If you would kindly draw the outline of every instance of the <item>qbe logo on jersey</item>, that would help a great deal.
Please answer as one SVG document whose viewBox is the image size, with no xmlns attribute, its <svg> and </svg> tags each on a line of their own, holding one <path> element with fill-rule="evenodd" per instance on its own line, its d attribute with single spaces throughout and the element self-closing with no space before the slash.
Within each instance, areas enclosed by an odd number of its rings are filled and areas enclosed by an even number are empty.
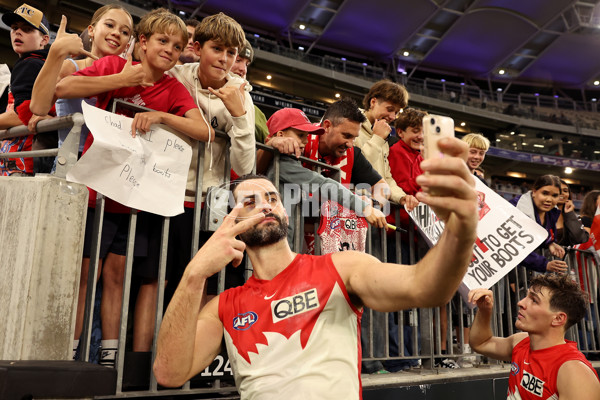
<svg viewBox="0 0 600 400">
<path fill-rule="evenodd" d="M 276 323 L 282 320 L 319 308 L 319 301 L 316 288 L 315 288 L 281 299 L 271 302 L 271 305 L 273 322 Z"/>
<path fill-rule="evenodd" d="M 534 394 L 541 397 L 543 393 L 544 381 L 543 381 L 531 374 L 526 371 L 523 371 L 523 376 L 521 382 L 521 386 L 526 390 Z"/>
</svg>

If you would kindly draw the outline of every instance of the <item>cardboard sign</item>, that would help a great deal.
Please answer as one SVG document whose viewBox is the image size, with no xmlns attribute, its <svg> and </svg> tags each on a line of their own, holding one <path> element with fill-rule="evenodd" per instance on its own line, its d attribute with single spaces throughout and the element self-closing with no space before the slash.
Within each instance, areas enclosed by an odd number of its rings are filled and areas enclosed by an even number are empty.
<svg viewBox="0 0 600 400">
<path fill-rule="evenodd" d="M 150 131 L 145 134 L 137 134 L 134 139 L 131 135 L 132 118 L 111 113 L 81 102 L 85 121 L 94 138 L 93 144 L 66 176 L 68 180 L 81 183 L 126 206 L 164 216 L 172 216 L 182 213 L 188 172 L 192 155 L 192 150 L 189 144 L 170 128 L 163 125 L 152 125 Z"/>
<path fill-rule="evenodd" d="M 462 295 L 475 288 L 489 288 L 496 283 L 533 251 L 549 236 L 546 230 L 515 207 L 485 185 L 480 180 L 476 179 L 476 188 L 479 200 L 479 221 L 477 229 L 477 239 L 473 249 L 473 257 L 459 290 Z M 409 214 L 431 247 L 437 243 L 444 229 L 444 224 L 427 205 L 421 203 Z"/>
</svg>

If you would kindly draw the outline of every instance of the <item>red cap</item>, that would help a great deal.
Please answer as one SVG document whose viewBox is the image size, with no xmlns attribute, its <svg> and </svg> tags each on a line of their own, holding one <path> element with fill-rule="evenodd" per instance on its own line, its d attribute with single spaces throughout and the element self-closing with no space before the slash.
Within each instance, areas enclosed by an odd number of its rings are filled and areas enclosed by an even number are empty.
<svg viewBox="0 0 600 400">
<path fill-rule="evenodd" d="M 280 131 L 290 128 L 298 129 L 299 130 L 309 132 L 313 134 L 319 135 L 324 133 L 324 129 L 318 125 L 313 124 L 308 118 L 303 111 L 293 108 L 284 108 L 277 111 L 271 116 L 267 122 L 267 126 L 269 131 L 269 137 L 271 137 Z"/>
</svg>

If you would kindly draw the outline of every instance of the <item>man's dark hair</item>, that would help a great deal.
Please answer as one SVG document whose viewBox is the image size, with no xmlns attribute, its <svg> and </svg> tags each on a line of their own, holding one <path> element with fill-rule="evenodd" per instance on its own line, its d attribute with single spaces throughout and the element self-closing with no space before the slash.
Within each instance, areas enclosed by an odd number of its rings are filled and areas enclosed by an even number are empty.
<svg viewBox="0 0 600 400">
<path fill-rule="evenodd" d="M 339 125 L 345 119 L 362 124 L 367 118 L 363 115 L 355 101 L 349 98 L 345 98 L 335 102 L 329 106 L 323 117 L 323 120 L 328 120 L 335 126 Z"/>
<path fill-rule="evenodd" d="M 373 85 L 363 99 L 363 106 L 365 110 L 369 110 L 371 107 L 371 99 L 375 98 L 379 101 L 386 101 L 398 106 L 402 109 L 406 107 L 409 99 L 409 95 L 406 89 L 403 85 L 384 79 L 377 82 Z"/>
<path fill-rule="evenodd" d="M 268 181 L 271 182 L 266 176 L 260 174 L 256 174 L 250 173 L 239 177 L 233 181 L 230 182 L 230 190 L 233 195 L 234 195 L 235 191 L 239 185 L 243 182 L 248 180 L 259 179 L 263 179 Z"/>
<path fill-rule="evenodd" d="M 200 21 L 196 19 L 192 18 L 184 21 L 184 22 L 186 26 L 190 26 L 196 28 L 200 23 Z"/>
<path fill-rule="evenodd" d="M 550 293 L 549 305 L 552 310 L 564 312 L 567 316 L 567 322 L 565 325 L 565 331 L 578 322 L 584 317 L 588 302 L 588 295 L 582 291 L 578 283 L 573 281 L 568 275 L 547 274 L 534 277 L 531 281 L 530 286 L 534 291 L 538 288 L 545 287 L 549 289 Z"/>
</svg>

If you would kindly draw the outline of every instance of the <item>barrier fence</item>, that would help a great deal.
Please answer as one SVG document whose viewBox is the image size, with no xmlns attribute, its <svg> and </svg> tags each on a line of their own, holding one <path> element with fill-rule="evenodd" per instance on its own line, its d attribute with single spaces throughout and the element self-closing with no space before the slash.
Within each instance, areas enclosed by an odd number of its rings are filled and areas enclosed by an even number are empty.
<svg viewBox="0 0 600 400">
<path fill-rule="evenodd" d="M 381 313 L 366 309 L 363 318 L 363 362 L 377 361 L 401 361 L 415 372 L 431 370 L 439 367 L 439 359 L 455 359 L 466 368 L 499 363 L 465 351 L 468 340 L 468 329 L 474 317 L 474 311 L 468 308 L 461 296 L 457 295 L 446 306 L 432 309 L 415 309 L 391 313 Z M 110 398 L 186 394 L 235 393 L 231 369 L 225 352 L 219 355 L 212 364 L 180 389 L 161 388 L 152 374 L 152 365 L 156 352 L 156 339 L 168 298 L 165 294 L 168 247 L 174 243 L 169 243 L 170 218 L 162 217 L 158 275 L 152 345 L 148 352 L 132 352 L 132 309 L 135 236 L 139 213 L 133 209 L 130 213 L 123 281 L 123 291 L 116 363 L 117 378 L 116 393 Z M 569 330 L 567 338 L 576 341 L 583 352 L 590 358 L 600 357 L 600 345 L 598 298 L 598 266 L 591 251 L 567 248 L 567 262 L 571 276 L 591 296 L 585 319 Z M 97 278 L 100 267 L 99 253 L 105 203 L 104 196 L 98 194 L 93 223 L 93 232 L 83 330 L 80 339 L 80 360 L 88 362 L 95 357 L 91 354 Z M 528 272 L 519 266 L 492 288 L 495 296 L 493 331 L 495 335 L 506 336 L 515 332 L 514 323 L 518 301 L 527 290 Z M 414 226 L 409 224 L 405 238 L 400 232 L 389 234 L 382 229 L 368 229 L 366 250 L 384 262 L 390 257 L 396 260 L 418 261 L 427 248 Z M 40 122 L 37 129 L 42 132 L 73 126 L 62 148 L 35 152 L 0 154 L 0 158 L 20 156 L 57 156 L 56 176 L 64 178 L 67 170 L 76 162 L 80 128 L 84 121 L 80 113 L 69 116 Z M 201 246 L 201 221 L 211 221 L 210 207 L 194 207 L 190 259 Z M 202 189 L 204 157 L 204 143 L 197 142 L 198 156 L 195 204 L 201 204 L 203 199 Z M 302 249 L 304 228 L 301 213 L 302 203 L 298 203 L 295 215 L 295 235 L 292 248 L 299 253 Z M 279 186 L 279 153 L 268 146 L 257 144 L 257 148 L 274 152 L 274 185 Z M 0 139 L 28 134 L 24 126 L 0 132 Z M 312 164 L 319 172 L 324 168 L 337 170 L 328 165 L 301 157 L 302 162 Z M 218 274 L 218 292 L 225 290 L 226 269 Z M 222 182 L 230 182 L 230 161 L 227 156 Z M 246 258 L 244 265 L 246 279 L 251 275 L 252 267 Z M 400 208 L 394 204 L 391 211 L 396 214 L 396 221 L 400 221 Z M 218 137 L 227 141 L 227 135 L 220 131 Z"/>
</svg>

